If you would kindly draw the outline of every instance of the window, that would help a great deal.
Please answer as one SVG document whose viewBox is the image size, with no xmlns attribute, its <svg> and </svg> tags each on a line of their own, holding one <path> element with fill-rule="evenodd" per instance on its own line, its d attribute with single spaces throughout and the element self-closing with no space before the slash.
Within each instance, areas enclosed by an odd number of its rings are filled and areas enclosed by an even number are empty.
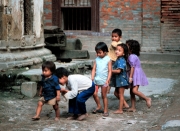
<svg viewBox="0 0 180 131">
<path fill-rule="evenodd" d="M 99 31 L 99 0 L 52 0 L 52 7 L 53 17 L 52 21 L 54 26 L 59 26 L 61 29 L 66 30 L 76 30 L 95 31 Z"/>
</svg>

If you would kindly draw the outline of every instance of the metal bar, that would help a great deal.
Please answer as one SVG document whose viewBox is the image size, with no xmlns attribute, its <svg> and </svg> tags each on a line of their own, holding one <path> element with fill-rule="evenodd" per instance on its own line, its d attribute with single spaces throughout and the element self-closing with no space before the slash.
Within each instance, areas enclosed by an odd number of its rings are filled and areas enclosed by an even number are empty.
<svg viewBox="0 0 180 131">
<path fill-rule="evenodd" d="M 68 24 L 69 22 L 69 10 L 67 10 L 68 14 L 68 16 L 67 14 L 68 19 L 66 24 L 68 25 L 68 30 L 69 30 L 69 24 Z"/>
<path fill-rule="evenodd" d="M 80 31 L 81 29 L 81 12 L 79 13 L 80 15 L 79 19 L 80 27 Z"/>
<path fill-rule="evenodd" d="M 73 30 L 73 22 L 74 22 L 72 18 L 73 18 L 74 13 L 73 15 L 73 9 L 71 9 L 71 16 L 72 14 L 71 18 L 72 20 L 71 21 L 71 26 L 72 24 L 71 30 Z"/>
<path fill-rule="evenodd" d="M 77 8 L 75 9 L 76 11 L 75 16 L 76 22 L 76 26 L 75 30 L 77 30 L 77 22 L 78 24 L 77 19 Z"/>
</svg>

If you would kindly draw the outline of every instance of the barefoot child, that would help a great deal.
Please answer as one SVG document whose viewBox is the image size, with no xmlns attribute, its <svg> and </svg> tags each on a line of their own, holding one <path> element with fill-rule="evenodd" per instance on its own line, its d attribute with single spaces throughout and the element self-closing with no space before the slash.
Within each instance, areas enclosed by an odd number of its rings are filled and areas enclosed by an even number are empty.
<svg viewBox="0 0 180 131">
<path fill-rule="evenodd" d="M 61 67 L 60 67 L 56 69 L 55 74 L 58 78 L 61 85 L 66 85 L 66 89 L 64 88 L 61 89 L 61 93 L 69 100 L 69 110 L 68 112 L 73 114 L 73 116 L 67 118 L 70 120 L 75 119 L 76 119 L 80 121 L 86 119 L 87 115 L 86 106 L 85 102 L 92 96 L 95 90 L 95 86 L 93 81 L 89 78 L 85 76 L 79 74 L 75 74 L 69 75 L 69 73 L 65 68 Z"/>
<path fill-rule="evenodd" d="M 128 111 L 134 112 L 136 111 L 135 104 L 136 100 L 135 95 L 136 95 L 144 99 L 145 100 L 148 107 L 149 109 L 151 106 L 151 98 L 147 97 L 142 93 L 139 90 L 138 92 L 139 86 L 144 86 L 148 85 L 148 81 L 146 76 L 143 70 L 142 71 L 140 60 L 138 56 L 140 55 L 140 45 L 138 41 L 134 40 L 127 40 L 126 43 L 129 49 L 129 54 L 128 61 L 130 65 L 129 84 L 130 82 L 131 86 L 130 90 L 131 98 L 131 108 L 128 109 Z"/>
<path fill-rule="evenodd" d="M 123 104 L 125 100 L 124 99 L 124 92 L 125 88 L 127 88 L 129 84 L 128 81 L 128 79 L 126 71 L 127 66 L 126 62 L 128 57 L 128 48 L 125 44 L 121 43 L 123 44 L 118 44 L 116 48 L 116 51 L 115 52 L 118 58 L 117 59 L 114 64 L 114 70 L 113 68 L 112 72 L 115 76 L 115 89 L 114 94 L 119 100 L 119 109 L 114 112 L 116 114 L 122 114 L 123 112 Z"/>
<path fill-rule="evenodd" d="M 95 83 L 96 84 L 96 88 L 101 88 L 101 94 L 103 101 L 104 107 L 104 111 L 103 116 L 105 117 L 109 116 L 108 109 L 107 89 L 111 76 L 112 71 L 111 73 L 112 66 L 110 58 L 107 55 L 108 50 L 107 46 L 104 42 L 100 42 L 96 44 L 95 50 L 97 54 L 97 58 L 95 60 L 92 71 L 91 77 L 92 79 Z M 96 89 L 93 95 L 95 101 L 97 105 L 97 108 L 93 111 L 94 115 L 96 113 L 102 113 L 101 110 L 101 106 L 100 101 L 98 95 L 98 89 Z"/>
<path fill-rule="evenodd" d="M 122 37 L 122 33 L 121 29 L 116 28 L 116 30 L 115 28 L 112 32 L 112 34 L 111 38 L 112 42 L 108 49 L 108 55 L 110 58 L 112 62 L 112 66 L 113 66 L 117 58 L 115 51 L 118 44 L 119 44 L 123 43 L 120 41 Z M 109 93 L 112 86 L 113 87 L 114 87 L 113 83 L 115 83 L 115 78 L 114 74 L 112 74 L 111 79 L 110 86 L 109 84 L 107 92 Z M 124 106 L 122 107 L 126 108 L 129 108 L 129 106 L 125 100 L 124 101 Z"/>
<path fill-rule="evenodd" d="M 39 99 L 36 111 L 36 114 L 33 118 L 32 116 L 32 120 L 38 120 L 40 119 L 40 115 L 42 108 L 42 106 L 46 103 L 53 106 L 56 115 L 55 120 L 59 120 L 60 115 L 60 111 L 57 102 L 60 101 L 60 87 L 58 82 L 58 78 L 54 75 L 53 74 L 55 70 L 55 64 L 51 61 L 47 61 L 42 64 L 42 74 L 43 72 L 42 78 L 41 85 L 39 93 L 39 97 L 40 96 L 42 97 Z"/>
</svg>

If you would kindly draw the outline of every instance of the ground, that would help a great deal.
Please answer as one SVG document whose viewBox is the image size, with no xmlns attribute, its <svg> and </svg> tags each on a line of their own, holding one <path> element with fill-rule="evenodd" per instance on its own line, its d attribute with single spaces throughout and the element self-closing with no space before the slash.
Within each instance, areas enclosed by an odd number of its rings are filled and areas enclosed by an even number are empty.
<svg viewBox="0 0 180 131">
<path fill-rule="evenodd" d="M 71 114 L 67 114 L 67 102 L 61 101 L 59 106 L 61 113 L 61 117 L 59 121 L 54 121 L 54 112 L 51 106 L 44 105 L 41 115 L 41 119 L 38 121 L 32 121 L 31 118 L 35 114 L 35 110 L 37 105 L 38 96 L 31 98 L 26 97 L 21 95 L 19 91 L 12 90 L 11 92 L 6 91 L 4 92 L 0 92 L 0 131 L 158 131 L 162 130 L 162 126 L 168 121 L 173 120 L 180 120 L 180 116 L 179 112 L 180 106 L 180 74 L 180 63 L 149 63 L 144 61 L 143 68 L 148 78 L 163 78 L 172 79 L 177 81 L 169 92 L 164 93 L 156 95 L 156 94 L 150 96 L 152 99 L 152 106 L 149 110 L 143 100 L 139 99 L 136 106 L 137 110 L 136 112 L 128 112 L 124 111 L 124 114 L 118 115 L 113 113 L 118 107 L 118 100 L 114 97 L 108 97 L 109 103 L 109 117 L 104 118 L 101 114 L 91 114 L 92 109 L 96 107 L 93 98 L 91 98 L 86 102 L 87 106 L 88 115 L 87 119 L 82 121 L 73 120 L 69 120 L 65 119 Z M 175 128 L 171 128 L 169 131 L 179 131 Z M 158 82 L 154 85 L 158 90 Z M 130 100 L 126 98 L 128 103 L 130 104 Z M 110 89 L 113 90 L 113 88 Z"/>
</svg>

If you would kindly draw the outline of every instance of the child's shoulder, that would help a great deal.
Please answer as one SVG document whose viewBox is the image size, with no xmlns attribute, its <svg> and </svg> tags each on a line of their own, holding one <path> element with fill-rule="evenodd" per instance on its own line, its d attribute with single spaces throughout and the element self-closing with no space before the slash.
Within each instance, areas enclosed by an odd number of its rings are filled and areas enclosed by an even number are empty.
<svg viewBox="0 0 180 131">
<path fill-rule="evenodd" d="M 135 54 L 131 54 L 130 53 L 129 58 L 137 58 L 139 57 Z"/>
<path fill-rule="evenodd" d="M 122 62 L 126 61 L 124 57 L 121 57 L 117 59 L 117 61 L 121 61 Z"/>
</svg>

